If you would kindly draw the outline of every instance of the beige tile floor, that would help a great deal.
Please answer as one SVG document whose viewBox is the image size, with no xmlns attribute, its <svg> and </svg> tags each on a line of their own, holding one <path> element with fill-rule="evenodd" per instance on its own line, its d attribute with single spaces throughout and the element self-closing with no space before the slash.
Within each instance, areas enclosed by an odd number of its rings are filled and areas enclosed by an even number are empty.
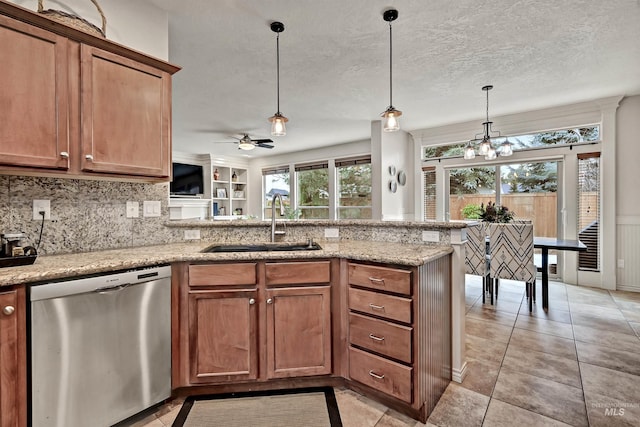
<svg viewBox="0 0 640 427">
<path fill-rule="evenodd" d="M 640 293 L 614 292 L 550 282 L 550 307 L 547 314 L 542 310 L 540 299 L 534 307 L 533 313 L 529 314 L 523 283 L 501 281 L 499 297 L 495 305 L 482 304 L 480 278 L 467 276 L 466 297 L 466 316 L 468 373 L 463 384 L 451 383 L 427 421 L 428 426 L 640 426 Z M 342 420 L 344 427 L 403 427 L 425 426 L 351 390 L 335 389 Z M 164 406 L 156 413 L 137 423 L 134 427 L 159 427 L 170 426 L 180 410 L 181 401 L 176 401 Z"/>
</svg>

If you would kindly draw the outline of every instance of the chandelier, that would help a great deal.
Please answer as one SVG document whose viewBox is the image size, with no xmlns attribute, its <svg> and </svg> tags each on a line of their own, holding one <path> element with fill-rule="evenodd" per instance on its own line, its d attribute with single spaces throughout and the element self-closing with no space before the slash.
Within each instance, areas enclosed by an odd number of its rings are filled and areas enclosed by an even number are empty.
<svg viewBox="0 0 640 427">
<path fill-rule="evenodd" d="M 474 159 L 476 156 L 474 145 L 479 143 L 478 150 L 478 154 L 485 156 L 485 160 L 494 160 L 498 155 L 503 156 L 508 156 L 512 155 L 512 143 L 504 136 L 505 140 L 500 145 L 500 151 L 498 153 L 493 144 L 492 139 L 501 138 L 500 132 L 492 129 L 492 123 L 489 119 L 489 91 L 494 87 L 491 85 L 482 86 L 482 90 L 486 92 L 486 120 L 483 124 L 484 130 L 484 134 L 477 134 L 474 139 L 470 140 L 467 144 L 464 150 L 464 159 Z M 493 134 L 497 134 L 498 135 L 490 136 Z M 482 135 L 482 139 L 478 136 Z"/>
</svg>

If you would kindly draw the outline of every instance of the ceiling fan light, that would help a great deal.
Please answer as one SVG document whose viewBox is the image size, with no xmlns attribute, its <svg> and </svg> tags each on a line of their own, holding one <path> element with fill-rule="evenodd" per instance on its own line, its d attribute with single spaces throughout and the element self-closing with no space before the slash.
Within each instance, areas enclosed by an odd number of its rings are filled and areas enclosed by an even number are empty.
<svg viewBox="0 0 640 427">
<path fill-rule="evenodd" d="M 387 110 L 382 114 L 383 119 L 383 131 L 389 132 L 398 131 L 400 128 L 399 122 L 399 118 L 402 114 L 402 112 L 398 110 L 391 106 L 389 106 Z"/>
<path fill-rule="evenodd" d="M 513 154 L 512 143 L 507 139 L 505 139 L 505 140 L 501 145 L 500 155 L 503 156 L 510 156 Z"/>
<path fill-rule="evenodd" d="M 464 159 L 468 160 L 476 158 L 475 157 L 475 151 L 473 147 L 472 147 L 470 143 L 468 143 L 464 151 Z"/>
<path fill-rule="evenodd" d="M 286 136 L 286 127 L 285 123 L 289 120 L 280 113 L 276 113 L 275 115 L 269 118 L 269 120 L 272 124 L 271 129 L 271 136 Z"/>
<path fill-rule="evenodd" d="M 252 150 L 256 147 L 255 146 L 253 143 L 246 141 L 240 141 L 238 145 L 238 148 L 242 150 L 246 150 L 247 151 Z"/>
</svg>

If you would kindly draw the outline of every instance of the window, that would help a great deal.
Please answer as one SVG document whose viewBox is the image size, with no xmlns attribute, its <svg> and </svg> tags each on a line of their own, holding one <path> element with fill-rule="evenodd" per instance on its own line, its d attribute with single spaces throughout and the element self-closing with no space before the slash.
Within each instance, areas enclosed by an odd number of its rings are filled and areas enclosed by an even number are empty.
<svg viewBox="0 0 640 427">
<path fill-rule="evenodd" d="M 337 208 L 337 219 L 368 219 L 372 218 L 371 203 L 371 161 L 370 156 L 361 158 L 338 160 L 335 163 L 338 187 Z"/>
<path fill-rule="evenodd" d="M 489 201 L 496 202 L 496 166 L 488 167 L 475 167 L 451 169 L 449 172 L 449 205 L 448 210 L 450 220 L 474 219 L 478 216 L 473 215 L 474 207 L 478 207 L 482 204 L 486 205 Z"/>
<path fill-rule="evenodd" d="M 577 203 L 578 209 L 578 237 L 587 247 L 587 252 L 579 252 L 578 266 L 579 270 L 600 271 L 599 242 L 600 186 L 600 160 L 599 153 L 578 154 L 578 188 L 577 195 L 578 199 Z"/>
<path fill-rule="evenodd" d="M 329 186 L 328 165 L 327 161 L 322 163 L 295 165 L 297 188 L 297 209 L 300 219 L 329 219 Z"/>
<path fill-rule="evenodd" d="M 515 153 L 515 151 L 532 149 L 547 147 L 557 145 L 599 141 L 600 137 L 599 126 L 593 126 L 567 129 L 543 132 L 532 134 L 509 136 L 509 141 L 513 144 L 512 148 Z M 423 147 L 423 159 L 443 158 L 462 156 L 466 142 L 436 146 L 431 146 Z M 497 142 L 493 143 L 497 147 L 505 138 L 497 138 Z"/>
<path fill-rule="evenodd" d="M 424 220 L 436 220 L 436 172 L 435 167 L 423 167 L 424 191 Z"/>
<path fill-rule="evenodd" d="M 263 216 L 264 219 L 271 219 L 271 206 L 273 198 L 275 194 L 280 194 L 285 208 L 289 214 L 291 213 L 290 204 L 290 175 L 288 166 L 281 167 L 273 168 L 263 170 L 264 207 Z"/>
</svg>

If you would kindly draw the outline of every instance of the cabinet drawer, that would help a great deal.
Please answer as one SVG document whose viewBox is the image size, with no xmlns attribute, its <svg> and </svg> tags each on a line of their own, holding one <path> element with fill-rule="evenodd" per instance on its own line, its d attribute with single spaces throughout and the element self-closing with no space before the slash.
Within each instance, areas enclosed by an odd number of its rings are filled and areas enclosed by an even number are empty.
<svg viewBox="0 0 640 427">
<path fill-rule="evenodd" d="M 266 263 L 265 268 L 267 285 L 293 284 L 309 284 L 330 283 L 330 261 L 311 261 L 309 262 L 288 262 Z"/>
<path fill-rule="evenodd" d="M 350 347 L 349 352 L 350 378 L 361 383 L 409 403 L 412 403 L 412 368 L 407 367 L 400 364 L 372 354 Z"/>
<path fill-rule="evenodd" d="M 349 309 L 371 314 L 406 323 L 412 323 L 412 300 L 406 298 L 369 291 L 353 288 L 349 288 Z"/>
<path fill-rule="evenodd" d="M 226 263 L 224 264 L 213 264 L 189 265 L 189 286 L 193 287 L 200 286 L 214 286 L 237 285 L 256 285 L 256 263 Z"/>
<path fill-rule="evenodd" d="M 350 328 L 350 343 L 399 360 L 410 364 L 412 360 L 412 328 L 395 324 L 382 320 L 351 313 L 349 322 Z"/>
<path fill-rule="evenodd" d="M 384 267 L 350 263 L 349 266 L 349 283 L 355 285 L 364 287 L 409 295 L 411 294 L 411 272 L 409 271 Z"/>
</svg>

